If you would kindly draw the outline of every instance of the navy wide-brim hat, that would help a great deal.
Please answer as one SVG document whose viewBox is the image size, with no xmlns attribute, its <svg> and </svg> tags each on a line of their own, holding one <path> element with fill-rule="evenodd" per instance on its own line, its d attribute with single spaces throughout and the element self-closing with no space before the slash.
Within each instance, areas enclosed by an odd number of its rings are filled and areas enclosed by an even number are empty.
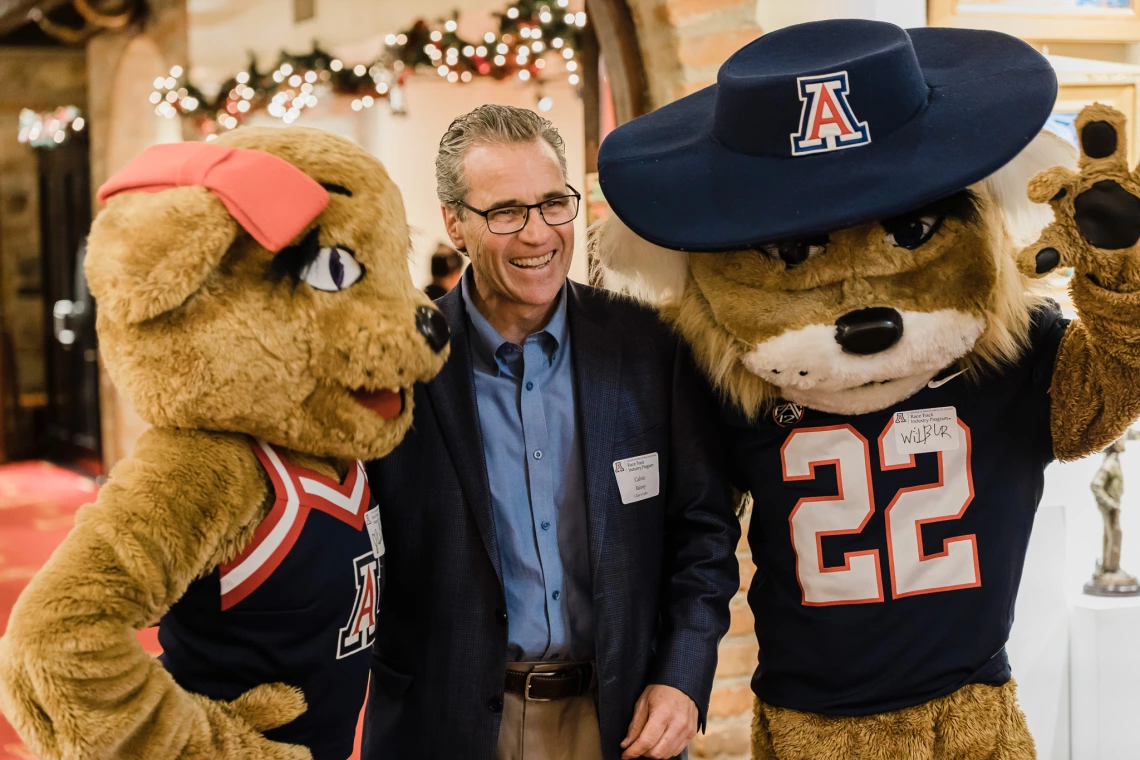
<svg viewBox="0 0 1140 760">
<path fill-rule="evenodd" d="M 998 32 L 943 28 L 902 29 L 889 23 L 859 20 L 831 20 L 797 25 L 766 34 L 735 53 L 720 69 L 717 83 L 616 128 L 603 142 L 599 156 L 600 185 L 613 212 L 640 237 L 663 247 L 693 251 L 727 251 L 827 232 L 890 217 L 952 194 L 990 175 L 1017 155 L 1037 134 L 1051 113 L 1057 93 L 1056 75 L 1044 57 L 1022 41 Z"/>
</svg>

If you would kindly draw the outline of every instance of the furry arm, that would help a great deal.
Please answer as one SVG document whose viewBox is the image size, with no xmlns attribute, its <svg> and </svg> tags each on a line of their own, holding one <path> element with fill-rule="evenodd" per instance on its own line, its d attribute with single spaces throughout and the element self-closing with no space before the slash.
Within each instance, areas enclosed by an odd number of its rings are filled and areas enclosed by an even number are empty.
<svg viewBox="0 0 1140 760">
<path fill-rule="evenodd" d="M 1074 268 L 1070 291 L 1080 319 L 1069 325 L 1058 350 L 1051 385 L 1051 421 L 1054 455 L 1061 460 L 1077 459 L 1102 449 L 1119 437 L 1140 414 L 1140 244 L 1140 176 L 1128 171 L 1123 114 L 1099 104 L 1084 108 L 1076 122 L 1081 144 L 1080 174 L 1059 167 L 1042 172 L 1030 182 L 1029 195 L 1033 201 L 1051 203 L 1056 218 L 1036 243 L 1023 251 L 1018 260 L 1023 272 L 1041 277 L 1059 265 Z"/>
<path fill-rule="evenodd" d="M 152 429 L 139 440 L 133 457 L 118 464 L 94 504 L 80 508 L 74 529 L 20 595 L 0 647 L 0 707 L 32 751 L 45 760 L 85 760 L 91 758 L 216 760 L 258 757 L 276 760 L 300 760 L 311 757 L 307 749 L 267 741 L 259 732 L 288 722 L 305 710 L 301 693 L 280 684 L 260 686 L 225 704 L 182 690 L 159 662 L 141 649 L 134 632 L 155 623 L 196 578 L 209 572 L 248 541 L 267 508 L 268 486 L 254 454 L 243 437 L 197 431 Z"/>
</svg>

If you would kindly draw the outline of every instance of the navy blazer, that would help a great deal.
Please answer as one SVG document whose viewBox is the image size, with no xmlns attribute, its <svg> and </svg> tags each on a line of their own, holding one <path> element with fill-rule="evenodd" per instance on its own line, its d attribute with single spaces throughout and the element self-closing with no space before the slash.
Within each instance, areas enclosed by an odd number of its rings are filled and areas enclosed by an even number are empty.
<svg viewBox="0 0 1140 760">
<path fill-rule="evenodd" d="M 729 624 L 729 602 L 740 584 L 735 550 L 740 534 L 727 481 L 714 402 L 683 344 L 646 308 L 630 300 L 572 282 L 566 291 L 585 473 L 593 594 L 600 728 L 605 758 L 616 760 L 638 697 L 650 682 L 675 686 L 697 703 L 703 725 L 717 662 L 717 647 Z M 363 741 L 363 760 L 456 757 L 491 760 L 495 751 L 503 701 L 508 629 L 500 563 L 476 403 L 466 316 L 458 287 L 437 302 L 452 327 L 450 359 L 439 376 L 425 386 L 416 385 L 414 426 L 394 453 L 367 466 L 370 484 L 381 510 L 386 557 Z M 660 495 L 623 506 L 612 465 L 617 459 L 659 453 Z"/>
</svg>

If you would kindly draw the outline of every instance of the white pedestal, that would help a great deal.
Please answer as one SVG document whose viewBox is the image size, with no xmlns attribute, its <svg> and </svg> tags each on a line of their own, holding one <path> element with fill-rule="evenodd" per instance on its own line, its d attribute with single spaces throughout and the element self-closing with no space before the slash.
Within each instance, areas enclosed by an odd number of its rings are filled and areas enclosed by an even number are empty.
<svg viewBox="0 0 1140 760">
<path fill-rule="evenodd" d="M 1064 506 L 1046 503 L 1039 508 L 1035 519 L 1015 609 L 1015 621 L 1007 646 L 1014 679 L 1017 683 L 1019 702 L 1035 741 L 1039 760 L 1070 760 L 1069 703 L 1069 611 L 1065 593 L 1066 519 Z M 1084 760 L 1084 755 L 1074 754 L 1072 758 Z"/>
<path fill-rule="evenodd" d="M 1140 623 L 1140 597 L 1122 598 L 1100 598 L 1083 595 L 1073 603 L 1071 633 L 1071 710 L 1072 756 L 1081 760 L 1135 760 L 1140 757 Z"/>
</svg>

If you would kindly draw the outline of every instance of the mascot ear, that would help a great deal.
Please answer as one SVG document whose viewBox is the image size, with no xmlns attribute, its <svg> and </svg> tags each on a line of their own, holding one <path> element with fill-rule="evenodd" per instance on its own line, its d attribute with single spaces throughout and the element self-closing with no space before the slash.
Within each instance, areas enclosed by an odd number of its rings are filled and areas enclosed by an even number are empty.
<svg viewBox="0 0 1140 760">
<path fill-rule="evenodd" d="M 97 217 L 90 232 L 85 266 L 88 283 L 101 311 L 116 322 L 137 323 L 160 315 L 180 305 L 197 290 L 220 261 L 235 239 L 240 228 L 221 200 L 204 187 L 190 186 L 151 192 L 128 193 L 111 198 L 107 206 Z"/>
<path fill-rule="evenodd" d="M 1078 156 L 1076 147 L 1061 137 L 1051 132 L 1042 130 L 1017 156 L 982 183 L 994 198 L 1003 212 L 1008 230 L 1018 248 L 1027 245 L 1037 239 L 1041 232 L 1053 219 L 1052 208 L 1047 204 L 1036 203 L 1029 200 L 1027 190 L 1030 180 L 1043 171 L 1055 166 L 1061 166 L 1075 170 Z"/>
<path fill-rule="evenodd" d="M 593 224 L 588 231 L 587 246 L 590 260 L 598 265 L 603 286 L 608 289 L 628 294 L 640 300 L 656 305 L 663 305 L 679 301 L 689 280 L 688 253 L 664 248 L 651 243 L 638 236 L 611 212 L 608 217 Z"/>
</svg>

